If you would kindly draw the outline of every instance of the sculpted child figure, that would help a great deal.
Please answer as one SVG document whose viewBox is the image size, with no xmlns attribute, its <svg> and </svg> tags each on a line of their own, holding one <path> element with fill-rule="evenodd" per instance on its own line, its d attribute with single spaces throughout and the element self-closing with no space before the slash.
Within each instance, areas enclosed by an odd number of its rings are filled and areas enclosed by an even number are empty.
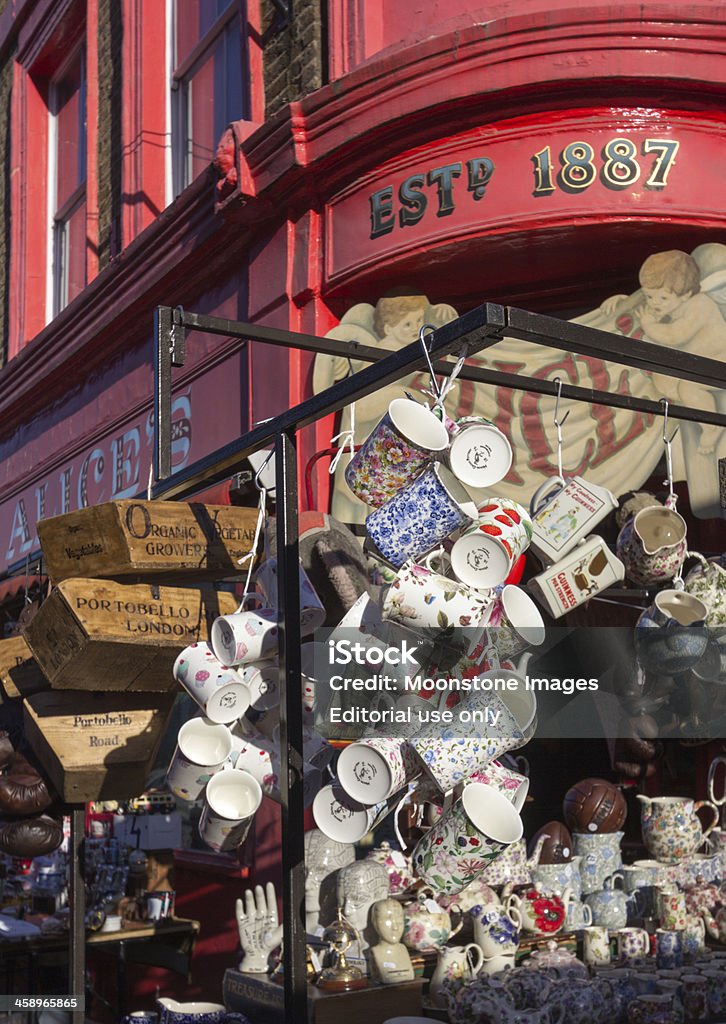
<svg viewBox="0 0 726 1024">
<path fill-rule="evenodd" d="M 384 984 L 394 984 L 415 979 L 408 949 L 401 941 L 404 929 L 404 913 L 402 905 L 396 900 L 389 898 L 375 902 L 371 909 L 371 922 L 380 939 L 370 950 L 370 959 L 375 976 Z"/>
<path fill-rule="evenodd" d="M 416 341 L 425 322 L 437 327 L 456 319 L 457 311 L 447 304 L 432 305 L 425 295 L 414 293 L 412 289 L 401 288 L 381 297 L 374 306 L 369 303 L 359 303 L 346 312 L 338 325 L 327 332 L 326 337 L 367 346 L 398 350 Z M 428 375 L 409 375 L 393 385 L 382 388 L 355 403 L 355 442 L 362 443 L 385 414 L 392 398 L 402 397 L 404 388 L 428 387 Z M 317 394 L 342 379 L 370 365 L 362 360 L 318 354 L 315 359 L 313 375 L 313 392 Z M 336 518 L 347 523 L 362 523 L 367 513 L 366 506 L 347 488 L 343 475 L 349 459 L 343 457 L 337 467 L 331 512 Z M 351 425 L 351 409 L 347 406 L 342 412 L 340 431 L 347 431 Z M 457 389 L 452 394 L 452 409 L 456 404 Z"/>
<path fill-rule="evenodd" d="M 717 303 L 702 291 L 700 269 L 693 257 L 678 249 L 653 254 L 644 261 L 639 272 L 640 292 L 631 297 L 620 295 L 609 298 L 601 307 L 604 313 L 617 315 L 616 324 L 620 328 L 629 326 L 627 314 L 631 313 L 642 329 L 625 331 L 633 336 L 676 347 L 700 356 L 720 360 L 726 355 L 726 325 Z M 695 382 L 677 379 L 666 375 L 655 374 L 653 378 L 662 396 L 676 402 L 714 412 L 717 408 L 713 391 Z M 718 426 L 703 424 L 697 453 L 704 455 L 712 453 L 722 431 Z"/>
</svg>

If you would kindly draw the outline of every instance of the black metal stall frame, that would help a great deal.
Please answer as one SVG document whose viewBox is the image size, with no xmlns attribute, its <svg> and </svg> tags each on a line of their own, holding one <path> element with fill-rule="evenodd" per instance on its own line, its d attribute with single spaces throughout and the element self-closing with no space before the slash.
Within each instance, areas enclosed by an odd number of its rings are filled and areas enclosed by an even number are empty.
<svg viewBox="0 0 726 1024">
<path fill-rule="evenodd" d="M 273 444 L 276 457 L 277 545 L 280 585 L 280 668 L 285 684 L 281 689 L 280 715 L 282 832 L 284 1005 L 287 1020 L 301 1022 L 308 1019 L 305 945 L 302 714 L 298 572 L 298 500 L 296 435 L 299 429 L 427 365 L 426 354 L 418 341 L 396 352 L 187 312 L 178 307 L 158 307 L 155 313 L 155 335 L 154 498 L 183 499 L 240 471 L 247 456 Z M 358 359 L 373 364 L 270 420 L 204 458 L 171 474 L 171 416 L 172 368 L 184 365 L 187 330 Z M 450 371 L 453 363 L 440 361 L 448 355 L 469 356 L 508 336 L 541 345 L 726 389 L 726 363 L 514 308 L 487 303 L 428 334 L 425 345 L 438 373 Z M 559 390 L 555 382 L 465 365 L 459 377 L 476 382 L 555 396 Z M 657 415 L 663 414 L 663 406 L 657 402 L 564 384 L 561 388 L 561 397 Z M 726 415 L 670 404 L 667 412 L 672 418 L 726 426 Z"/>
</svg>

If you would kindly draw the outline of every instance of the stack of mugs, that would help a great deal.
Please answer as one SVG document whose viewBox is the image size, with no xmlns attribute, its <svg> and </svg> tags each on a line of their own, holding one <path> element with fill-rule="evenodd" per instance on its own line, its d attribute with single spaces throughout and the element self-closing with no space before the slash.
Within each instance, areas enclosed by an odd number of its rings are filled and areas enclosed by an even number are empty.
<svg viewBox="0 0 726 1024">
<path fill-rule="evenodd" d="M 268 558 L 256 573 L 254 598 L 268 606 L 250 611 L 243 606 L 235 613 L 218 617 L 212 625 L 209 644 L 200 642 L 183 649 L 172 668 L 176 680 L 200 708 L 197 716 L 186 722 L 179 731 L 177 746 L 167 773 L 167 786 L 180 800 L 195 801 L 205 796 L 199 826 L 200 838 L 216 851 L 231 851 L 244 842 L 263 795 L 280 800 L 279 714 L 280 676 L 276 658 L 278 631 L 276 558 Z M 333 750 L 309 727 L 304 734 L 305 751 L 304 781 L 307 806 L 323 782 L 323 771 Z M 301 625 L 305 633 L 313 632 L 324 620 L 324 608 L 301 565 L 300 572 Z"/>
</svg>

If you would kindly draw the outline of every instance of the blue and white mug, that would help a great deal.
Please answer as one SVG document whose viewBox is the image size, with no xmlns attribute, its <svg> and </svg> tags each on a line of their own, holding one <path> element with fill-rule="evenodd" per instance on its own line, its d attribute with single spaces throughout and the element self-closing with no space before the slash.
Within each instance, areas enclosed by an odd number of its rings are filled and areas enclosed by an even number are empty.
<svg viewBox="0 0 726 1024">
<path fill-rule="evenodd" d="M 400 490 L 384 504 L 365 519 L 368 536 L 375 548 L 374 552 L 398 569 L 409 559 L 417 559 L 438 546 L 453 533 L 471 524 L 477 516 L 477 508 L 470 495 L 449 470 L 439 462 L 435 462 L 415 479 Z"/>
<path fill-rule="evenodd" d="M 683 967 L 683 944 L 681 931 L 661 929 L 656 929 L 656 965 L 659 970 Z"/>
</svg>

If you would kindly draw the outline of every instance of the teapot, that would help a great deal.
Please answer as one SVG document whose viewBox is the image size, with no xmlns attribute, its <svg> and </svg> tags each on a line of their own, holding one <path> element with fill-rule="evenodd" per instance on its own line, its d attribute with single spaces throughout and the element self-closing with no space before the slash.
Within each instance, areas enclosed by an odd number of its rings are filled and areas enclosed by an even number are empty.
<svg viewBox="0 0 726 1024">
<path fill-rule="evenodd" d="M 723 901 L 718 887 L 705 881 L 702 875 L 698 875 L 695 884 L 687 887 L 685 891 L 685 901 L 687 913 L 693 915 L 700 915 L 704 910 L 712 913 Z"/>
<path fill-rule="evenodd" d="M 726 907 L 722 907 L 713 914 L 707 910 L 702 910 L 701 915 L 704 921 L 706 929 L 712 938 L 722 943 L 726 943 Z"/>
<path fill-rule="evenodd" d="M 666 864 L 676 864 L 696 851 L 719 822 L 719 809 L 709 801 L 694 801 L 687 798 L 677 797 L 649 797 L 638 793 L 637 798 L 643 805 L 641 812 L 641 822 L 644 844 L 653 857 Z M 696 813 L 704 805 L 712 811 L 713 821 L 704 832 Z"/>
<path fill-rule="evenodd" d="M 193 1002 L 181 1003 L 169 997 L 161 997 L 156 999 L 160 1015 L 160 1024 L 234 1024 L 251 1024 L 244 1014 L 233 1012 L 228 1012 L 223 1005 L 205 1002 Z"/>
<path fill-rule="evenodd" d="M 522 927 L 527 931 L 542 935 L 552 935 L 560 931 L 564 925 L 566 913 L 565 907 L 570 897 L 570 890 L 566 890 L 562 897 L 554 895 L 545 895 L 535 887 L 531 887 L 518 894 L 511 894 L 508 898 L 505 905 L 507 910 L 516 909 L 519 913 L 522 923 Z"/>
<path fill-rule="evenodd" d="M 400 851 L 392 849 L 390 843 L 384 840 L 380 845 L 369 853 L 366 859 L 374 860 L 386 867 L 389 877 L 389 894 L 397 894 L 403 892 L 413 885 L 415 878 L 410 858 Z"/>
<path fill-rule="evenodd" d="M 677 575 L 684 560 L 687 548 L 686 531 L 686 522 L 676 510 L 676 494 L 670 494 L 663 505 L 653 505 L 642 509 L 629 519 L 618 535 L 616 542 L 616 556 L 624 563 L 627 577 L 634 583 L 646 586 L 663 583 Z"/>
<path fill-rule="evenodd" d="M 454 928 L 449 912 L 437 904 L 428 890 L 422 890 L 418 900 L 404 907 L 404 930 L 402 941 L 409 949 L 422 950 L 440 949 L 461 930 L 463 923 L 463 914 L 456 908 L 452 909 L 460 914 L 460 919 Z"/>
<path fill-rule="evenodd" d="M 522 966 L 527 969 L 548 969 L 555 972 L 559 977 L 576 976 L 585 978 L 589 977 L 588 969 L 584 964 L 574 953 L 559 947 L 556 940 L 551 939 L 546 942 L 544 948 L 539 948 L 526 960 Z"/>
<path fill-rule="evenodd" d="M 548 836 L 542 835 L 537 841 L 530 856 L 527 858 L 526 840 L 522 838 L 509 846 L 492 862 L 486 868 L 479 877 L 490 886 L 513 885 L 530 885 L 532 881 L 532 869 L 538 865 L 542 848 Z"/>
<path fill-rule="evenodd" d="M 642 900 L 641 893 L 637 890 L 630 895 L 621 889 L 616 889 L 614 883 L 618 880 L 623 881 L 623 876 L 618 872 L 603 882 L 603 889 L 587 895 L 584 902 L 590 908 L 594 925 L 608 928 L 608 930 L 615 931 L 626 927 L 628 919 L 628 904 L 632 901 L 635 905 L 635 911 L 634 916 L 639 916 L 642 912 Z"/>
<path fill-rule="evenodd" d="M 499 980 L 480 973 L 472 982 L 464 986 L 446 985 L 445 990 L 451 1024 L 470 1024 L 474 1021 L 490 1024 L 506 1019 L 505 1015 L 514 1010 L 515 1005 L 503 983 Z"/>
</svg>

